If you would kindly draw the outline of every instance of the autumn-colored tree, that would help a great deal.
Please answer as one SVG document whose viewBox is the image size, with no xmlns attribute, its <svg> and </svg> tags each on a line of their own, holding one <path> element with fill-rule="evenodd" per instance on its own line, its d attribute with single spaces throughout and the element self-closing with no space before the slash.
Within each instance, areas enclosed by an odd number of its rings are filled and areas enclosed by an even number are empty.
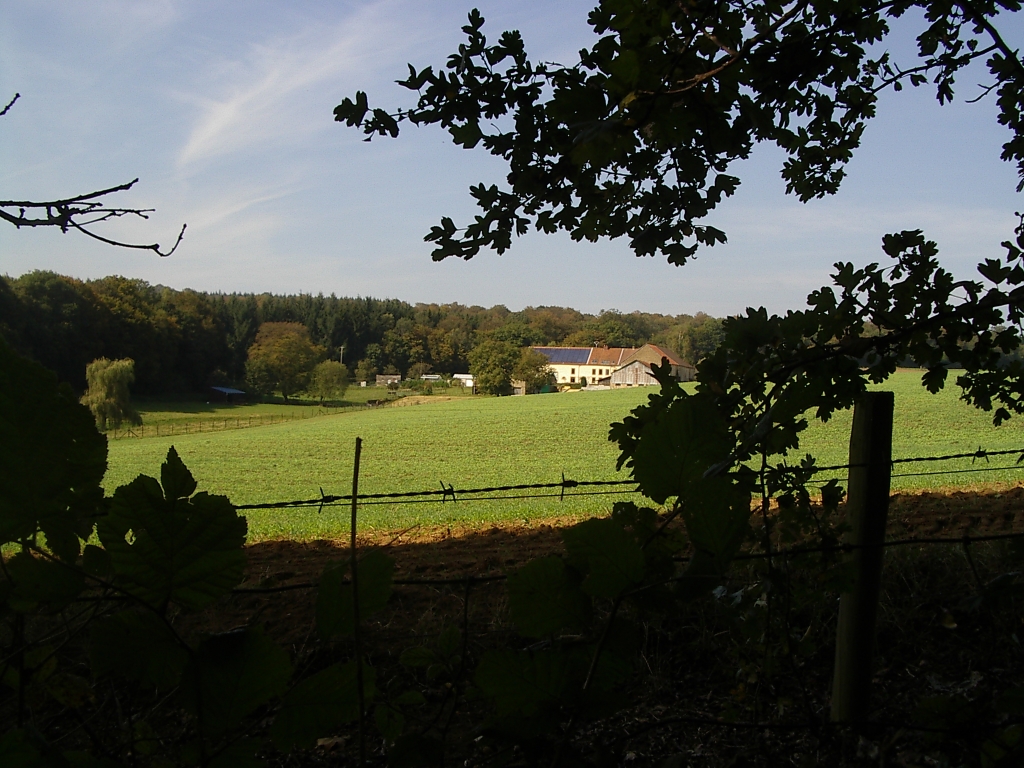
<svg viewBox="0 0 1024 768">
<path fill-rule="evenodd" d="M 300 323 L 268 322 L 262 324 L 258 330 L 255 342 L 249 349 L 246 365 L 246 378 L 251 388 L 263 394 L 278 388 L 286 401 L 292 395 L 305 388 L 312 370 L 324 353 L 324 349 L 311 342 L 308 330 Z"/>
</svg>

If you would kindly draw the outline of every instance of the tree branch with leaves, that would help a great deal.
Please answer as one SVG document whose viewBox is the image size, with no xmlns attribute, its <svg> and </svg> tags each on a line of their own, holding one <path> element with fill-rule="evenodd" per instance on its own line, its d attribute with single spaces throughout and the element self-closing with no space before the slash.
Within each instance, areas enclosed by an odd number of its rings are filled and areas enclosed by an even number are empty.
<svg viewBox="0 0 1024 768">
<path fill-rule="evenodd" d="M 483 33 L 484 18 L 474 10 L 463 28 L 466 40 L 441 69 L 412 67 L 401 85 L 419 94 L 415 106 L 391 112 L 370 106 L 365 92 L 343 100 L 334 117 L 370 137 L 400 134 L 401 123 L 442 126 L 462 148 L 480 147 L 507 162 L 506 186 L 479 184 L 469 190 L 482 212 L 464 229 L 446 216 L 424 238 L 436 245 L 432 258 L 471 258 L 487 247 L 501 253 L 531 228 L 548 233 L 563 229 L 576 240 L 627 237 L 637 256 L 661 254 L 672 264 L 685 264 L 702 247 L 726 242 L 726 233 L 703 222 L 741 183 L 732 170 L 760 142 L 774 143 L 788 155 L 781 170 L 788 192 L 803 201 L 836 193 L 882 90 L 933 84 L 940 104 L 953 99 L 956 76 L 975 61 L 985 60 L 997 97 L 999 122 L 1012 132 L 1001 157 L 1016 164 L 1024 180 L 1024 66 L 999 29 L 1021 6 L 1016 0 L 950 3 L 933 0 L 889 0 L 838 5 L 817 0 L 778 3 L 656 0 L 603 1 L 591 13 L 590 22 L 599 38 L 572 66 L 531 62 L 519 32 L 504 32 L 494 44 Z M 916 65 L 901 68 L 887 52 L 872 54 L 870 49 L 892 36 L 891 23 L 912 11 L 922 14 Z"/>
</svg>

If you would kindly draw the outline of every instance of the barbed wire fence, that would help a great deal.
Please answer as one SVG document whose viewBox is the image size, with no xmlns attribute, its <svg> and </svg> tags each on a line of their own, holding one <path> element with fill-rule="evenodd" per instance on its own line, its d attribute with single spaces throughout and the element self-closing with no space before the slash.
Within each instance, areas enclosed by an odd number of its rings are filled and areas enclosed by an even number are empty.
<svg viewBox="0 0 1024 768">
<path fill-rule="evenodd" d="M 560 501 L 573 498 L 618 495 L 640 495 L 636 480 L 576 480 L 564 477 L 564 472 L 561 480 L 556 482 L 500 485 L 462 488 L 440 481 L 441 488 L 412 491 L 359 494 L 357 500 L 359 506 L 457 503 L 461 500 L 478 502 L 539 499 L 544 498 Z M 880 544 L 883 548 L 936 544 L 968 546 L 977 543 L 1024 538 L 1024 531 L 983 535 L 937 536 L 913 536 L 889 539 Z M 320 512 L 326 507 L 350 505 L 352 494 L 328 495 L 322 494 L 313 498 L 235 505 L 239 511 L 316 508 Z M 813 554 L 848 553 L 871 546 L 845 542 L 832 545 L 799 546 L 777 549 L 770 552 L 743 552 L 733 559 L 741 561 L 780 557 L 787 558 Z M 990 451 L 980 447 L 973 451 L 950 454 L 893 458 L 891 466 L 970 459 L 972 464 L 981 459 L 1015 455 L 1024 458 L 1024 448 Z M 394 579 L 395 585 L 438 585 L 489 583 L 506 580 L 507 575 L 469 575 L 446 578 Z M 964 469 L 948 469 L 934 472 L 892 473 L 890 477 L 954 474 L 970 472 L 1024 471 L 1024 460 L 1013 464 Z M 267 593 L 317 588 L 316 581 L 284 586 L 264 588 L 238 588 L 237 593 Z M 847 463 L 810 468 L 810 474 L 841 471 L 868 465 Z M 526 491 L 547 491 L 543 493 L 523 493 Z M 689 557 L 680 557 L 679 562 L 686 562 Z"/>
<path fill-rule="evenodd" d="M 634 480 L 575 480 L 562 474 L 560 480 L 553 482 L 461 487 L 440 480 L 438 488 L 386 493 L 350 494 L 325 494 L 321 487 L 319 497 L 237 505 L 238 510 L 284 510 L 316 508 L 320 513 L 327 507 L 344 505 L 449 504 L 548 498 L 558 502 L 580 497 L 636 495 L 640 492 Z M 1024 470 L 1024 447 L 990 451 L 980 447 L 975 450 L 937 455 L 908 456 L 888 459 L 885 471 L 889 478 L 1002 472 Z M 1024 539 L 1024 530 L 994 533 L 947 536 L 904 536 L 873 543 L 847 541 L 824 545 L 796 545 L 765 551 L 745 551 L 732 558 L 737 561 L 782 559 L 789 560 L 815 554 L 853 555 L 859 551 L 878 551 L 896 547 L 941 545 L 962 547 L 976 574 L 969 547 L 977 543 Z M 506 573 L 470 574 L 447 577 L 399 577 L 392 580 L 394 587 L 415 587 L 444 588 L 462 592 L 463 637 L 469 637 L 469 603 L 474 587 L 504 582 L 508 577 Z M 647 730 L 673 724 L 711 727 L 792 731 L 820 729 L 824 723 L 821 719 L 804 722 L 742 722 L 723 718 L 688 716 L 666 718 L 622 734 L 624 741 L 636 738 Z M 240 596 L 317 589 L 318 581 L 307 581 L 275 586 L 238 587 L 233 591 Z M 874 464 L 850 461 L 844 464 L 787 468 L 811 476 L 870 468 Z M 945 727 L 923 726 L 910 722 L 876 724 L 912 731 L 945 732 Z M 970 460 L 970 465 L 932 469 L 917 468 Z M 992 463 L 992 459 L 1017 456 L 1015 463 Z M 661 584 L 668 584 L 683 577 L 677 575 L 664 580 Z M 914 471 L 893 472 L 904 467 Z M 677 557 L 677 561 L 687 561 L 689 557 Z M 645 584 L 639 589 L 648 589 L 653 585 Z"/>
</svg>

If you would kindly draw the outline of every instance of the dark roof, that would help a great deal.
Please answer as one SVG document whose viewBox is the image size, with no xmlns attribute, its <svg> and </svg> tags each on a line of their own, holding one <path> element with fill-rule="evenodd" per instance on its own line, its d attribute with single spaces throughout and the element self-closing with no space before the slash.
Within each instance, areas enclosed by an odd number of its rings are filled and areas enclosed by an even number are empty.
<svg viewBox="0 0 1024 768">
<path fill-rule="evenodd" d="M 591 349 L 579 347 L 534 347 L 534 350 L 543 354 L 547 357 L 552 364 L 586 364 L 590 356 Z"/>
<path fill-rule="evenodd" d="M 226 387 L 213 386 L 209 388 L 214 390 L 226 395 L 242 395 L 246 394 L 244 391 L 232 388 Z"/>
</svg>

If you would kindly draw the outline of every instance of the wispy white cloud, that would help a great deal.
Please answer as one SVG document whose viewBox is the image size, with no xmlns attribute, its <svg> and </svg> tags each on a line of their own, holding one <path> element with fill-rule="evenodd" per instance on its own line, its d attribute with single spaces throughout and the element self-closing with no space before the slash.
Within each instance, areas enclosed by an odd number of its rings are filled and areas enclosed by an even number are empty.
<svg viewBox="0 0 1024 768">
<path fill-rule="evenodd" d="M 299 31 L 274 40 L 252 45 L 242 60 L 214 63 L 202 81 L 222 80 L 216 95 L 201 93 L 182 96 L 199 106 L 199 115 L 177 157 L 177 166 L 181 169 L 228 154 L 254 149 L 285 138 L 295 144 L 330 124 L 330 112 L 324 105 L 333 95 L 324 98 L 325 87 L 355 73 L 363 75 L 387 57 L 389 44 L 394 51 L 413 44 L 417 35 L 416 15 L 403 8 L 396 13 L 398 3 L 386 0 L 362 8 L 330 28 L 316 22 Z"/>
<path fill-rule="evenodd" d="M 191 203 L 186 212 L 190 229 L 198 231 L 216 228 L 231 219 L 235 219 L 241 214 L 249 212 L 252 208 L 281 199 L 293 193 L 298 186 L 293 184 L 285 184 L 254 190 L 243 190 L 232 193 L 219 191 L 211 203 Z"/>
</svg>

